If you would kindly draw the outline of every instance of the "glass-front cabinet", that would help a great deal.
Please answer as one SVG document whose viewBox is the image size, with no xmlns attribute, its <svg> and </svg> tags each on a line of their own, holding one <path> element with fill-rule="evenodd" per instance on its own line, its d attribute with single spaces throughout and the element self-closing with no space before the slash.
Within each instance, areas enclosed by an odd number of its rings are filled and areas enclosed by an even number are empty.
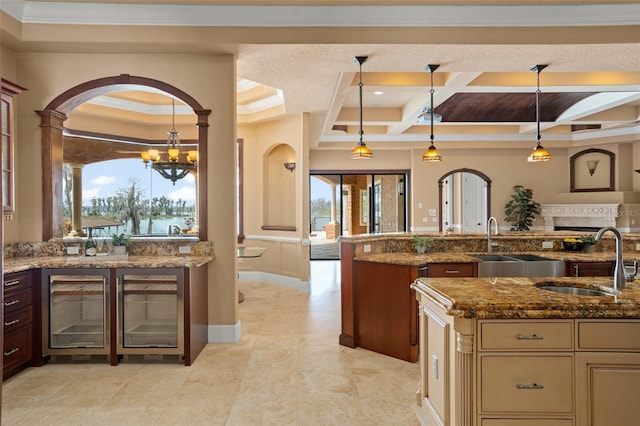
<svg viewBox="0 0 640 426">
<path fill-rule="evenodd" d="M 83 355 L 100 355 L 108 357 L 110 353 L 109 304 L 109 269 L 93 269 L 89 270 L 75 269 L 46 269 L 43 276 L 45 285 L 43 307 L 43 351 L 45 355 L 79 357 Z"/>
<path fill-rule="evenodd" d="M 118 353 L 132 359 L 136 359 L 130 355 L 139 355 L 143 358 L 149 358 L 153 355 L 179 355 L 184 353 L 184 284 L 183 269 L 127 269 L 118 271 L 117 275 L 118 297 L 118 330 L 119 334 L 118 343 Z"/>
</svg>

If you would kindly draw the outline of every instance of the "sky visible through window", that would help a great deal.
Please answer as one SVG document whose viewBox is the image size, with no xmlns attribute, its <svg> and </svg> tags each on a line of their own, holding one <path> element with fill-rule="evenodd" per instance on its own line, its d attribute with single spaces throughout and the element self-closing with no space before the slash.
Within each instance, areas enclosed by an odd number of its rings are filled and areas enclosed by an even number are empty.
<svg viewBox="0 0 640 426">
<path fill-rule="evenodd" d="M 130 178 L 136 179 L 140 184 L 146 199 L 165 196 L 174 201 L 187 201 L 188 206 L 194 204 L 196 200 L 195 183 L 195 176 L 191 174 L 176 182 L 174 187 L 171 181 L 164 178 L 152 169 L 150 165 L 146 169 L 142 160 L 134 159 L 122 159 L 90 164 L 83 167 L 83 205 L 88 206 L 93 198 L 106 198 L 115 195 L 119 190 L 123 190 L 128 187 Z"/>
</svg>

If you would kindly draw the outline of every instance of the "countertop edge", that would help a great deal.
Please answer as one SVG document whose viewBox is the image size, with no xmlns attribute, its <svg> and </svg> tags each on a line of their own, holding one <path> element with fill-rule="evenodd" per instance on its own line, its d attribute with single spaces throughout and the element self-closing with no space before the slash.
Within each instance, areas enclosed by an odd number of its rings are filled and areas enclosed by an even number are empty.
<svg viewBox="0 0 640 426">
<path fill-rule="evenodd" d="M 5 258 L 3 273 L 7 274 L 26 271 L 31 269 L 48 268 L 164 268 L 201 267 L 213 261 L 216 256 L 186 256 L 182 257 L 174 256 L 129 256 L 125 258 L 109 259 L 102 259 L 98 256 L 94 258 L 67 257 L 52 256 L 48 257 L 29 257 Z"/>
</svg>

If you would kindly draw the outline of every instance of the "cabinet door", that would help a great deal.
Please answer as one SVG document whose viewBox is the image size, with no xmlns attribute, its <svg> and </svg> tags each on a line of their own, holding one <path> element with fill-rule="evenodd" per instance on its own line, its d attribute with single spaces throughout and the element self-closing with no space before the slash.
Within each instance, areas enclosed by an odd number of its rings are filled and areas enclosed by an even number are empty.
<svg viewBox="0 0 640 426">
<path fill-rule="evenodd" d="M 582 277 L 612 276 L 613 276 L 615 266 L 614 262 L 567 262 L 567 276 Z"/>
<path fill-rule="evenodd" d="M 371 262 L 356 261 L 353 263 L 355 284 L 354 289 L 354 307 L 356 346 L 397 358 L 412 362 L 417 362 L 417 302 L 414 291 L 410 287 L 411 283 L 417 278 L 417 267 Z"/>
<path fill-rule="evenodd" d="M 577 424 L 588 426 L 636 426 L 640 417 L 640 405 L 639 401 L 640 389 L 640 353 L 576 353 L 576 384 Z"/>
</svg>

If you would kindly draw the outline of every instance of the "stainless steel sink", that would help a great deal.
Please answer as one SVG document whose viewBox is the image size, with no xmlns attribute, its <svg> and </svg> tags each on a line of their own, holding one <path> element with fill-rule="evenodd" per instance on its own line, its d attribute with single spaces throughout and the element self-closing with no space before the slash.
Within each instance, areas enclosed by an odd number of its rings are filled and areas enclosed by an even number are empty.
<svg viewBox="0 0 640 426">
<path fill-rule="evenodd" d="M 543 282 L 535 285 L 538 288 L 544 290 L 560 293 L 583 296 L 614 296 L 620 292 L 613 290 L 607 291 L 599 289 L 579 287 L 575 286 L 568 285 L 565 283 L 552 284 L 554 283 Z"/>
<path fill-rule="evenodd" d="M 532 254 L 510 254 L 506 255 L 488 254 L 478 254 L 473 256 L 481 260 L 478 264 L 478 277 L 556 277 L 565 276 L 565 265 L 563 261 L 556 261 Z"/>
</svg>

